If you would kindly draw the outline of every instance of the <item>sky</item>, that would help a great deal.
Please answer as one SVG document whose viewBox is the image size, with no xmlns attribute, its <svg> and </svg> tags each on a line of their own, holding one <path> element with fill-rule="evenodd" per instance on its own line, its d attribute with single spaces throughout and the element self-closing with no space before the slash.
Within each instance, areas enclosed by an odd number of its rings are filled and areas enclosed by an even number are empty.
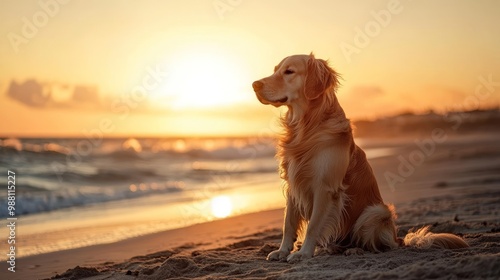
<svg viewBox="0 0 500 280">
<path fill-rule="evenodd" d="M 431 109 L 439 111 L 496 106 L 500 103 L 500 2 L 483 0 L 413 1 L 406 0 L 354 1 L 316 0 L 312 1 L 216 0 L 129 1 L 125 0 L 0 0 L 0 136 L 63 137 L 84 137 L 93 133 L 105 136 L 217 136 L 266 135 L 279 131 L 276 119 L 285 111 L 259 104 L 251 87 L 253 81 L 272 74 L 273 67 L 288 55 L 313 53 L 319 58 L 328 59 L 331 66 L 342 75 L 342 85 L 336 94 L 350 119 L 371 119 L 407 111 L 424 112 Z"/>
</svg>

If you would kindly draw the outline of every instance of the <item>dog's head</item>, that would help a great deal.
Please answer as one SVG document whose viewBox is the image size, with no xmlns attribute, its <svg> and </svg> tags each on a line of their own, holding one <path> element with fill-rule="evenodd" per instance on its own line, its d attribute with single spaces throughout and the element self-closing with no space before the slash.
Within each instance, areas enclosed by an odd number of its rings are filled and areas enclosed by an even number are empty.
<svg viewBox="0 0 500 280">
<path fill-rule="evenodd" d="M 290 56 L 284 59 L 275 67 L 274 72 L 271 76 L 255 81 L 252 85 L 258 99 L 262 104 L 270 104 L 277 107 L 284 105 L 305 104 L 320 97 L 331 88 L 336 88 L 338 84 L 338 76 L 336 72 L 330 68 L 325 60 L 315 58 L 312 53 L 309 55 L 298 55 Z"/>
</svg>

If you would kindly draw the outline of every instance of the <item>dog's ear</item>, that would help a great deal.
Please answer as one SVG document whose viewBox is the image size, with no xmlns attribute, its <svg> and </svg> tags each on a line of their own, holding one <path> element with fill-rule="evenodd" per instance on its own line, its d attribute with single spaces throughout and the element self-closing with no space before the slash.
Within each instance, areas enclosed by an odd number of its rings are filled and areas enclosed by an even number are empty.
<svg viewBox="0 0 500 280">
<path fill-rule="evenodd" d="M 312 100 L 318 98 L 330 88 L 333 87 L 337 87 L 338 83 L 338 74 L 332 69 L 328 65 L 327 61 L 320 59 L 316 59 L 312 53 L 309 56 L 307 63 L 307 68 L 306 79 L 304 88 L 304 92 L 305 96 L 308 100 Z"/>
</svg>

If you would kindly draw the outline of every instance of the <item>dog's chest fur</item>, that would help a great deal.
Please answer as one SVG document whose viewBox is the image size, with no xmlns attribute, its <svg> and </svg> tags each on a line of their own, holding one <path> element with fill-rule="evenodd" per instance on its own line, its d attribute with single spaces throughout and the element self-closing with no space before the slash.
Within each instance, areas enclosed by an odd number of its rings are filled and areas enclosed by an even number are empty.
<svg viewBox="0 0 500 280">
<path fill-rule="evenodd" d="M 294 148 L 287 150 L 287 146 L 283 146 L 283 155 L 281 165 L 282 173 L 287 184 L 287 198 L 292 200 L 299 211 L 301 216 L 308 221 L 312 213 L 314 194 L 321 185 L 319 182 L 323 180 L 331 159 L 331 155 L 326 152 L 327 148 L 322 146 L 321 143 L 316 143 L 313 147 L 298 153 L 293 153 Z"/>
<path fill-rule="evenodd" d="M 294 129 L 289 129 L 288 134 L 286 139 L 280 143 L 281 150 L 277 153 L 281 160 L 281 165 L 280 165 L 282 177 L 287 182 L 287 199 L 291 199 L 302 217 L 308 220 L 311 216 L 313 205 L 314 194 L 323 192 L 319 188 L 324 187 L 325 183 L 331 181 L 332 165 L 337 159 L 333 150 L 334 145 L 338 145 L 339 137 L 351 131 L 349 120 L 345 120 L 331 124 L 325 123 L 326 127 L 307 132 Z"/>
<path fill-rule="evenodd" d="M 299 211 L 301 216 L 307 220 L 309 220 L 311 216 L 312 212 L 314 195 L 313 185 L 309 183 L 305 184 L 299 184 L 300 179 L 308 174 L 304 174 L 303 175 L 304 171 L 300 169 L 301 164 L 299 160 L 295 159 L 290 159 L 287 172 L 288 174 L 288 178 L 287 182 L 288 186 L 288 193 L 287 191 L 288 199 L 292 200 L 296 207 Z"/>
</svg>

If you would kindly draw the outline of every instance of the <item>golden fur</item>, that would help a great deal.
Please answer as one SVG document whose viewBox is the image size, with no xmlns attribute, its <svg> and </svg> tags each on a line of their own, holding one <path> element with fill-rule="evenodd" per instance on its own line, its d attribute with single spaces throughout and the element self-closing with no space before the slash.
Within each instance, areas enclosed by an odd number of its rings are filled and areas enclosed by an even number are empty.
<svg viewBox="0 0 500 280">
<path fill-rule="evenodd" d="M 311 54 L 290 56 L 281 61 L 275 68 L 273 75 L 254 82 L 252 86 L 260 103 L 276 106 L 288 106 L 288 111 L 281 121 L 285 131 L 279 142 L 280 173 L 286 184 L 286 192 L 287 202 L 284 221 L 283 238 L 280 249 L 269 254 L 268 260 L 286 260 L 293 262 L 312 257 L 317 244 L 325 247 L 334 244 L 347 247 L 354 246 L 375 252 L 395 248 L 403 244 L 403 240 L 396 238 L 395 213 L 393 206 L 384 204 L 371 168 L 363 151 L 354 143 L 351 125 L 339 103 L 335 93 L 339 83 L 339 75 L 329 67 L 326 61 L 316 58 Z M 461 238 L 448 234 L 430 234 L 425 228 L 413 235 L 405 238 L 404 244 L 417 246 L 426 243 L 443 248 L 455 248 L 468 246 Z M 298 235 L 305 228 L 305 239 L 300 250 L 290 255 Z"/>
</svg>

